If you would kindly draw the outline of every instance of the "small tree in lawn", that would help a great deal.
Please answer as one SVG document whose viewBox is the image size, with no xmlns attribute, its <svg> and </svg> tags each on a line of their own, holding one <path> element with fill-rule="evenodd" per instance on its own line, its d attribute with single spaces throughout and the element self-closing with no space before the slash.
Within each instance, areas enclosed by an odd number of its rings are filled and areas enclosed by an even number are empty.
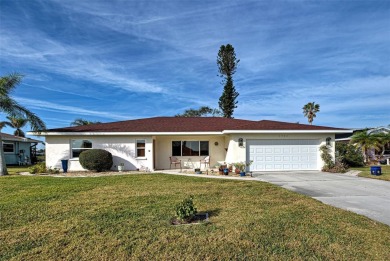
<svg viewBox="0 0 390 261">
<path fill-rule="evenodd" d="M 308 121 L 311 126 L 312 124 L 312 123 L 315 117 L 316 117 L 316 113 L 320 111 L 320 106 L 319 104 L 315 104 L 315 102 L 310 102 L 305 105 L 304 105 L 302 109 L 303 109 L 304 116 L 308 118 Z"/>
<path fill-rule="evenodd" d="M 224 89 L 222 94 L 219 100 L 219 106 L 223 114 L 223 117 L 232 118 L 234 110 L 237 106 L 238 101 L 235 101 L 239 95 L 234 86 L 233 80 L 232 76 L 236 71 L 237 66 L 240 60 L 236 58 L 236 55 L 233 46 L 229 44 L 226 45 L 222 45 L 218 53 L 217 61 L 220 77 L 224 77 L 223 84 L 224 82 Z"/>
<path fill-rule="evenodd" d="M 26 119 L 29 123 L 33 131 L 41 131 L 46 129 L 44 122 L 37 116 L 29 110 L 21 105 L 15 100 L 10 96 L 12 92 L 21 81 L 23 76 L 19 74 L 9 74 L 11 75 L 4 76 L 0 78 L 0 112 L 4 113 L 7 115 Z M 6 166 L 1 135 L 0 136 L 0 176 L 8 174 Z"/>
</svg>

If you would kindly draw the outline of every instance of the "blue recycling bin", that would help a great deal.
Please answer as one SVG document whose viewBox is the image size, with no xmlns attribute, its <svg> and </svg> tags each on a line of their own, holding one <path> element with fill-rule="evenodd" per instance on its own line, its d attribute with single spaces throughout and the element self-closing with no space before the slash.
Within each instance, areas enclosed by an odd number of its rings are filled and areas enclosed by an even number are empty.
<svg viewBox="0 0 390 261">
<path fill-rule="evenodd" d="M 375 175 L 378 176 L 382 174 L 381 171 L 381 166 L 371 166 L 370 169 L 371 175 Z"/>
<path fill-rule="evenodd" d="M 64 173 L 67 173 L 68 167 L 68 161 L 70 160 L 61 160 L 62 164 L 62 168 Z"/>
</svg>

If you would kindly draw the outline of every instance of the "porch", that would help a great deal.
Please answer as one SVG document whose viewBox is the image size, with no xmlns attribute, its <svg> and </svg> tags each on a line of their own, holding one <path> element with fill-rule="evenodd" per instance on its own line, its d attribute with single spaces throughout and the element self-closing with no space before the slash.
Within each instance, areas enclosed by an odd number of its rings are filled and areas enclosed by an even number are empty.
<svg viewBox="0 0 390 261">
<path fill-rule="evenodd" d="M 159 170 L 180 169 L 179 166 L 171 165 L 170 162 L 170 157 L 175 157 L 180 161 L 182 169 L 192 169 L 199 168 L 204 171 L 206 168 L 205 164 L 200 162 L 206 157 L 210 155 L 210 162 L 208 168 L 214 168 L 218 162 L 225 162 L 226 158 L 227 150 L 230 138 L 226 135 L 207 135 L 198 136 L 178 135 L 176 136 L 157 136 L 153 137 L 153 155 L 154 159 L 153 161 L 154 169 Z"/>
</svg>

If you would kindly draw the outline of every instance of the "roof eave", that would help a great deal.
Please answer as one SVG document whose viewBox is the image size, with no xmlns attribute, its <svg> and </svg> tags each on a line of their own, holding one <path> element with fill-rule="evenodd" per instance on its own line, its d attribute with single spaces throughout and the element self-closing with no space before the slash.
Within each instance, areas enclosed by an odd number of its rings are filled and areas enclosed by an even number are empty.
<svg viewBox="0 0 390 261">
<path fill-rule="evenodd" d="M 129 136 L 127 135 L 134 136 L 154 136 L 161 135 L 159 136 L 180 135 L 222 135 L 222 132 L 39 132 L 41 133 L 33 132 L 28 132 L 29 135 L 40 136 Z"/>
<path fill-rule="evenodd" d="M 352 130 L 226 130 L 221 133 L 226 134 L 265 134 L 284 133 L 292 133 L 290 134 L 301 133 L 305 134 L 308 133 L 351 133 L 354 131 Z"/>
<path fill-rule="evenodd" d="M 40 136 L 128 136 L 126 135 L 135 136 L 169 136 L 176 135 L 212 135 L 235 134 L 263 134 L 286 133 L 347 133 L 352 133 L 354 130 L 225 130 L 221 132 L 217 131 L 211 132 L 39 132 L 28 132 L 29 135 Z"/>
</svg>

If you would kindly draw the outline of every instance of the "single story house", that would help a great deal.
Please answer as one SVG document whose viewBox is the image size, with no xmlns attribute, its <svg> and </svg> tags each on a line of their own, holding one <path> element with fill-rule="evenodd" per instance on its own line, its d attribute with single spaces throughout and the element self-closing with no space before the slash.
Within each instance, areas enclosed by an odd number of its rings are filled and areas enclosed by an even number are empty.
<svg viewBox="0 0 390 261">
<path fill-rule="evenodd" d="M 84 170 L 77 159 L 82 151 L 94 148 L 107 150 L 112 153 L 114 162 L 113 169 L 123 163 L 126 170 L 146 169 L 151 170 L 170 169 L 170 157 L 174 156 L 181 161 L 181 167 L 196 168 L 200 167 L 200 160 L 210 155 L 210 168 L 219 163 L 232 163 L 246 161 L 254 161 L 248 169 L 252 171 L 322 170 L 323 162 L 320 156 L 319 147 L 324 144 L 330 145 L 333 155 L 335 148 L 335 133 L 353 132 L 352 130 L 329 127 L 265 120 L 257 121 L 216 117 L 155 117 L 149 118 L 62 128 L 50 129 L 44 132 L 29 134 L 45 136 L 46 142 L 46 165 L 61 168 L 61 160 L 69 158 L 69 171 Z"/>
<path fill-rule="evenodd" d="M 29 165 L 36 162 L 36 147 L 38 143 L 42 143 L 42 141 L 28 138 L 20 137 L 4 133 L 0 133 L 2 140 L 3 144 L 3 148 L 5 159 L 6 165 Z"/>
</svg>

